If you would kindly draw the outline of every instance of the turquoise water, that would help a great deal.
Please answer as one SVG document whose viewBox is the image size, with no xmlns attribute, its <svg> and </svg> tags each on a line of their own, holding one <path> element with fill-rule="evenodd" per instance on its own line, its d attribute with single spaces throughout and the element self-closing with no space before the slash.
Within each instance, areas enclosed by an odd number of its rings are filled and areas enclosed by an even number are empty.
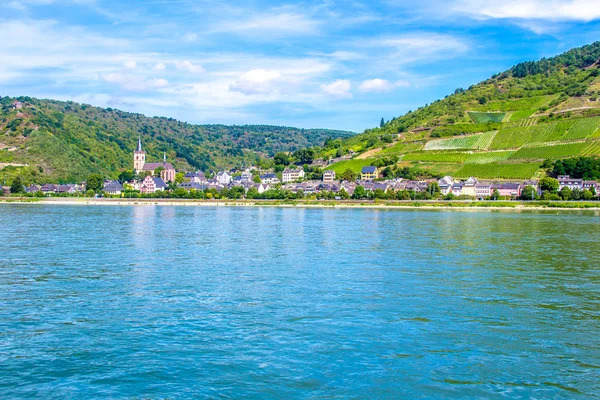
<svg viewBox="0 0 600 400">
<path fill-rule="evenodd" d="M 590 212 L 564 214 L 536 212 L 350 210 L 211 207 L 0 205 L 0 392 L 3 398 L 205 398 L 587 398 L 600 396 L 600 215 Z"/>
</svg>

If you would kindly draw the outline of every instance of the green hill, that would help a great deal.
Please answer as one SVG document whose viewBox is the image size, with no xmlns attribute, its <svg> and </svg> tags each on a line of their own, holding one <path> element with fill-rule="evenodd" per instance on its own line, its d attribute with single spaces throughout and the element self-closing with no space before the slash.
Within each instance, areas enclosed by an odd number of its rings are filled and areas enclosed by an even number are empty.
<svg viewBox="0 0 600 400">
<path fill-rule="evenodd" d="M 121 169 L 132 169 L 132 152 L 136 146 L 138 135 L 141 135 L 149 160 L 161 159 L 164 150 L 177 169 L 186 170 L 207 170 L 230 167 L 238 167 L 255 163 L 262 157 L 269 157 L 280 151 L 290 151 L 322 144 L 328 139 L 345 138 L 352 136 L 352 132 L 318 129 L 300 129 L 296 128 L 258 125 L 254 126 L 194 125 L 168 118 L 151 118 L 138 114 L 74 103 L 23 97 L 16 98 L 0 97 L 0 182 L 9 181 L 16 175 L 22 176 L 26 182 L 34 181 L 38 182 L 55 181 L 75 182 L 86 178 L 91 173 L 100 173 L 107 177 L 116 177 Z M 23 105 L 17 109 L 14 105 L 18 100 Z"/>
<path fill-rule="evenodd" d="M 339 170 L 347 166 L 357 172 L 362 165 L 388 166 L 386 175 L 397 176 L 408 168 L 419 171 L 424 175 L 453 175 L 461 178 L 472 176 L 489 179 L 528 179 L 543 174 L 540 165 L 542 161 L 572 157 L 600 155 L 600 69 L 600 42 L 572 50 L 558 56 L 534 62 L 524 62 L 467 89 L 458 88 L 452 95 L 393 119 L 380 128 L 372 129 L 348 139 L 334 141 L 321 153 L 325 158 L 354 151 L 361 162 L 333 164 L 333 169 Z"/>
</svg>

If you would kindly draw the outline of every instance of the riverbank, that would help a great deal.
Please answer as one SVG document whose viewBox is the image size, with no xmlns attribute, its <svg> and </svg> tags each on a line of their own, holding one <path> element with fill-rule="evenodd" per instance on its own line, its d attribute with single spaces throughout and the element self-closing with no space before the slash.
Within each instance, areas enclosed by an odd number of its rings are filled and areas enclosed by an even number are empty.
<svg viewBox="0 0 600 400">
<path fill-rule="evenodd" d="M 501 209 L 528 210 L 600 210 L 600 202 L 594 202 L 574 201 L 570 202 L 554 201 L 532 201 L 528 202 L 516 201 L 411 201 L 373 200 L 325 200 L 321 201 L 315 200 L 203 200 L 177 199 L 139 199 L 111 198 L 52 198 L 4 197 L 0 199 L 0 204 L 18 203 L 27 204 L 76 205 L 105 205 L 132 206 L 136 205 L 145 206 L 153 205 L 166 206 L 199 206 L 252 207 L 295 207 L 318 208 L 391 208 L 434 209 L 486 209 L 490 210 Z"/>
</svg>

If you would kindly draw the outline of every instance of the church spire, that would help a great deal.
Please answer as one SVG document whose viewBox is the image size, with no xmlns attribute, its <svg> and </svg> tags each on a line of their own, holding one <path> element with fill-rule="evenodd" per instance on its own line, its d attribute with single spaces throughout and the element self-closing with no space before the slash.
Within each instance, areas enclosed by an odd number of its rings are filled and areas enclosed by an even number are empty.
<svg viewBox="0 0 600 400">
<path fill-rule="evenodd" d="M 166 163 L 166 150 L 163 154 L 163 163 L 167 164 Z"/>
<path fill-rule="evenodd" d="M 138 139 L 138 143 L 136 151 L 142 151 L 141 135 L 140 137 L 139 135 Z"/>
</svg>

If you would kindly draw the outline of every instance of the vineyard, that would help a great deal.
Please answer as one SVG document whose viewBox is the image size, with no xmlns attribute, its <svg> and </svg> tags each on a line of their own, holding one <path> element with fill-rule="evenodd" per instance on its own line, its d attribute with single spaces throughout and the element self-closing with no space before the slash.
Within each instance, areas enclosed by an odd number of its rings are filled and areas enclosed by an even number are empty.
<svg viewBox="0 0 600 400">
<path fill-rule="evenodd" d="M 502 151 L 500 152 L 483 152 L 479 153 L 457 152 L 421 152 L 408 154 L 403 157 L 403 161 L 435 162 L 446 163 L 484 164 L 506 160 L 514 152 L 510 151 Z"/>
<path fill-rule="evenodd" d="M 481 165 L 473 164 L 466 164 L 454 174 L 459 178 L 467 178 L 473 176 L 483 179 L 531 179 L 539 169 L 539 163 L 521 163 L 519 164 L 485 164 Z"/>
<path fill-rule="evenodd" d="M 560 140 L 565 132 L 565 126 L 558 123 L 552 123 L 548 124 L 543 124 L 519 128 L 508 128 L 500 130 L 494 139 L 490 147 L 492 149 L 499 149 L 516 148 L 537 143 L 551 142 Z"/>
<path fill-rule="evenodd" d="M 384 148 L 376 154 L 379 155 L 395 155 L 408 153 L 418 151 L 423 148 L 423 143 L 404 143 L 400 142 L 392 146 Z"/>
<path fill-rule="evenodd" d="M 586 147 L 582 150 L 580 155 L 583 156 L 595 156 L 600 155 L 600 141 L 591 141 L 589 142 L 588 142 Z"/>
<path fill-rule="evenodd" d="M 490 122 L 502 123 L 507 113 L 501 112 L 483 112 L 469 111 L 468 114 L 475 124 L 482 124 Z"/>
<path fill-rule="evenodd" d="M 597 130 L 600 125 L 600 117 L 594 117 L 590 118 L 585 118 L 576 120 L 572 120 L 573 122 L 567 134 L 563 138 L 563 140 L 569 140 L 584 139 L 590 136 Z"/>
<path fill-rule="evenodd" d="M 549 146 L 533 147 L 521 148 L 509 157 L 511 159 L 554 159 L 578 156 L 587 145 L 584 141 L 579 143 L 563 144 L 559 145 Z"/>
<path fill-rule="evenodd" d="M 463 149 L 468 150 L 487 149 L 494 138 L 496 131 L 493 131 L 475 135 L 457 137 L 449 139 L 434 140 L 426 143 L 424 149 L 425 150 L 458 150 Z"/>
</svg>

